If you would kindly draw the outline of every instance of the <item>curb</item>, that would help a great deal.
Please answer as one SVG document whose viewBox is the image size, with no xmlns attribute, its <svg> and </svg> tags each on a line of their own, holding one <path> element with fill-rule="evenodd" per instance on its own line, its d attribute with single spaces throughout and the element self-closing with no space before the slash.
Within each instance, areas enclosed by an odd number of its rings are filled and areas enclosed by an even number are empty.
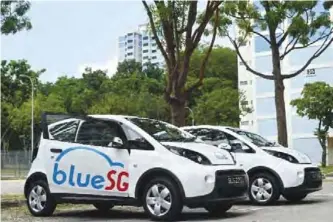
<svg viewBox="0 0 333 222">
<path fill-rule="evenodd" d="M 23 200 L 24 199 L 20 200 L 1 200 L 1 208 L 4 209 L 14 207 L 19 207 L 25 205 L 26 201 L 27 200 Z"/>
</svg>

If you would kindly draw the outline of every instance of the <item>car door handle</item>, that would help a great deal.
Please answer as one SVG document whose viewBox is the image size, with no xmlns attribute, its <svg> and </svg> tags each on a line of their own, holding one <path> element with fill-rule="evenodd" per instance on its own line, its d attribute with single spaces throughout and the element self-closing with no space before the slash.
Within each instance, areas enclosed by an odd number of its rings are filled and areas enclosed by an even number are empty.
<svg viewBox="0 0 333 222">
<path fill-rule="evenodd" d="M 62 151 L 62 149 L 52 148 L 49 150 L 53 153 L 61 153 Z"/>
</svg>

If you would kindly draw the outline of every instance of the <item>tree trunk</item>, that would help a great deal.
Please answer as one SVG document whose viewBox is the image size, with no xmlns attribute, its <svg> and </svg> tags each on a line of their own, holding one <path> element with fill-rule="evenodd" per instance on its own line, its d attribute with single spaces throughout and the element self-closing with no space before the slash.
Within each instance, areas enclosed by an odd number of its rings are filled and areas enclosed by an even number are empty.
<svg viewBox="0 0 333 222">
<path fill-rule="evenodd" d="M 326 167 L 327 163 L 326 162 L 327 152 L 326 147 L 327 146 L 323 147 L 322 158 L 322 165 L 321 163 L 322 167 Z"/>
<path fill-rule="evenodd" d="M 275 84 L 275 102 L 277 122 L 278 139 L 278 143 L 284 147 L 288 147 L 288 140 L 286 114 L 285 108 L 284 89 L 284 84 L 282 78 L 278 78 L 274 80 Z"/>
<path fill-rule="evenodd" d="M 277 45 L 276 44 L 275 34 L 270 33 L 275 37 L 271 36 L 274 40 L 271 47 L 272 49 L 272 56 L 273 70 L 275 89 L 275 97 L 276 117 L 277 125 L 278 139 L 278 143 L 284 147 L 288 147 L 288 143 L 286 113 L 285 108 L 284 89 L 285 89 L 283 81 L 283 77 L 281 73 L 281 66 L 279 49 Z"/>
<path fill-rule="evenodd" d="M 172 101 L 170 105 L 171 107 L 171 118 L 172 124 L 179 127 L 184 126 L 185 126 L 185 103 L 183 103 L 176 101 Z"/>
<path fill-rule="evenodd" d="M 322 161 L 321 163 L 322 167 L 326 167 L 327 163 L 326 162 L 327 153 L 326 138 L 326 134 L 325 132 L 325 136 L 320 135 L 319 137 L 319 141 L 322 148 Z"/>
</svg>

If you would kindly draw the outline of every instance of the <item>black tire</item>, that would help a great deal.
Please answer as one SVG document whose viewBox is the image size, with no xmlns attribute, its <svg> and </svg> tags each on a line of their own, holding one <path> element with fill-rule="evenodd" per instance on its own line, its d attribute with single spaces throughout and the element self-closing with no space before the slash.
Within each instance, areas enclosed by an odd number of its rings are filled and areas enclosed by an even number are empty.
<svg viewBox="0 0 333 222">
<path fill-rule="evenodd" d="M 98 210 L 102 212 L 107 212 L 111 210 L 114 206 L 114 204 L 110 203 L 96 203 L 92 205 Z"/>
<path fill-rule="evenodd" d="M 275 203 L 280 197 L 280 186 L 278 180 L 272 175 L 268 173 L 259 173 L 250 177 L 249 192 L 249 197 L 252 203 L 258 205 L 270 205 Z M 251 190 L 254 182 L 259 179 L 260 177 L 271 184 L 271 190 L 268 190 L 271 192 L 271 196 L 266 200 L 257 200 L 253 195 Z"/>
<path fill-rule="evenodd" d="M 212 216 L 220 216 L 225 214 L 232 206 L 232 204 L 227 204 L 217 203 L 215 204 L 211 204 L 204 207 Z"/>
<path fill-rule="evenodd" d="M 295 194 L 286 194 L 288 195 L 284 194 L 283 196 L 285 199 L 291 202 L 297 202 L 303 200 L 305 197 L 306 199 L 307 194 L 303 193 L 297 193 Z"/>
<path fill-rule="evenodd" d="M 145 212 L 154 220 L 172 221 L 176 220 L 179 216 L 183 208 L 183 204 L 179 188 L 178 187 L 173 180 L 167 177 L 157 177 L 148 182 L 144 189 L 142 196 L 142 201 Z M 169 210 L 165 210 L 162 214 L 163 204 L 157 202 L 162 200 L 158 200 L 154 197 L 151 198 L 155 198 L 155 204 L 149 205 L 146 197 L 152 195 L 152 189 L 155 185 L 160 188 L 164 187 L 168 189 L 169 193 L 163 200 L 167 200 L 170 205 Z M 159 205 L 160 209 L 161 215 L 157 215 L 151 212 L 153 205 Z M 162 196 L 162 190 L 158 189 L 160 197 Z"/>
<path fill-rule="evenodd" d="M 32 182 L 29 187 L 27 195 L 27 205 L 30 212 L 33 216 L 40 217 L 51 216 L 53 213 L 56 207 L 56 203 L 49 190 L 48 184 L 45 181 L 41 180 L 37 180 L 39 181 Z M 38 202 L 40 206 L 42 206 L 41 210 L 36 209 L 38 205 L 37 206 Z M 40 198 L 35 198 L 38 197 L 34 194 L 36 193 L 38 194 Z M 46 198 L 45 202 L 44 198 Z M 39 188 L 41 187 L 42 189 Z M 35 207 L 32 206 L 34 205 Z"/>
</svg>

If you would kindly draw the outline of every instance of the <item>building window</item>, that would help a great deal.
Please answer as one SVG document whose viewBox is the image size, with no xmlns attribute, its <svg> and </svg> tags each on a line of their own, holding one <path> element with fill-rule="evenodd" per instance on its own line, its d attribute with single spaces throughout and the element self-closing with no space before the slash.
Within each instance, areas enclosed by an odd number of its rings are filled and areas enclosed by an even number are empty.
<svg viewBox="0 0 333 222">
<path fill-rule="evenodd" d="M 134 34 L 132 33 L 128 33 L 128 36 L 132 36 Z"/>
<path fill-rule="evenodd" d="M 156 50 L 152 50 L 152 53 L 156 53 L 158 51 Z"/>
<path fill-rule="evenodd" d="M 153 56 L 152 59 L 157 59 L 157 57 L 155 56 Z"/>
<path fill-rule="evenodd" d="M 132 51 L 131 53 L 127 53 L 127 56 L 129 56 L 133 55 Z"/>
<path fill-rule="evenodd" d="M 143 50 L 143 53 L 148 53 L 148 50 Z"/>
<path fill-rule="evenodd" d="M 148 59 L 148 56 L 144 56 L 143 59 L 144 60 Z"/>
<path fill-rule="evenodd" d="M 128 49 L 133 49 L 133 46 L 128 46 L 127 50 Z"/>
<path fill-rule="evenodd" d="M 144 43 L 143 46 L 148 46 L 149 44 L 148 43 Z"/>
<path fill-rule="evenodd" d="M 144 36 L 143 39 L 144 40 L 148 40 L 149 37 L 148 36 Z"/>
<path fill-rule="evenodd" d="M 247 85 L 247 81 L 240 81 L 240 85 Z"/>
<path fill-rule="evenodd" d="M 155 45 L 156 47 L 156 43 L 152 43 L 153 48 Z"/>
<path fill-rule="evenodd" d="M 134 41 L 132 40 L 127 40 L 128 43 L 132 43 Z"/>
</svg>

